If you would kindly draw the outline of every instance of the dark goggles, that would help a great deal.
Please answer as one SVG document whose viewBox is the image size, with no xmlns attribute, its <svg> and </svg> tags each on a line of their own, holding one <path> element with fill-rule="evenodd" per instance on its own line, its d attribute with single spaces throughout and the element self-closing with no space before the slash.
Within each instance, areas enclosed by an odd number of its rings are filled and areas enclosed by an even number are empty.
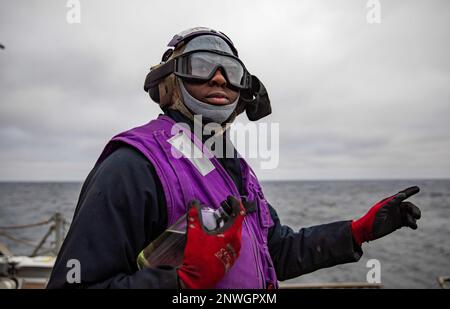
<svg viewBox="0 0 450 309">
<path fill-rule="evenodd" d="M 196 81 L 202 81 L 206 82 L 212 78 L 218 69 L 222 69 L 222 73 L 229 84 L 234 87 L 240 89 L 246 89 L 250 87 L 250 75 L 242 62 L 236 57 L 227 53 L 223 53 L 214 51 L 196 50 L 195 51 L 187 53 L 175 58 L 175 75 L 185 79 Z"/>
<path fill-rule="evenodd" d="M 195 50 L 176 57 L 170 60 L 165 64 L 151 72 L 150 83 L 157 83 L 161 79 L 172 73 L 179 77 L 192 82 L 208 82 L 219 68 L 230 86 L 239 89 L 247 89 L 251 87 L 251 76 L 240 59 L 231 54 L 218 51 L 208 50 Z"/>
</svg>

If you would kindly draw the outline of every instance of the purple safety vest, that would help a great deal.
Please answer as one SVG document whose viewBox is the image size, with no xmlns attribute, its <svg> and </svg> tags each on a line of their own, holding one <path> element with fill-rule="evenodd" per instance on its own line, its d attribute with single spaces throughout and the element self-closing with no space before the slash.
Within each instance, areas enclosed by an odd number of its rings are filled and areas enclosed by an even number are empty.
<svg viewBox="0 0 450 309">
<path fill-rule="evenodd" d="M 186 127 L 177 126 L 174 130 L 175 121 L 166 115 L 160 115 L 157 119 L 151 121 L 147 124 L 116 135 L 106 146 L 97 163 L 102 161 L 117 148 L 118 142 L 122 142 L 132 146 L 143 154 L 152 163 L 161 182 L 167 206 L 168 226 L 172 224 L 180 217 L 186 213 L 188 202 L 195 199 L 212 208 L 219 208 L 221 202 L 226 199 L 228 195 L 233 195 L 238 198 L 242 198 L 233 181 L 219 162 L 208 150 L 204 148 L 202 142 Z M 256 201 L 256 211 L 247 214 L 243 223 L 240 255 L 233 266 L 217 284 L 215 288 L 242 289 L 278 288 L 278 284 L 272 260 L 268 248 L 268 230 L 273 224 L 269 211 L 268 204 L 264 197 L 261 187 L 254 173 L 248 164 L 241 157 L 240 162 L 243 180 L 243 184 L 246 201 Z M 182 155 L 182 150 L 173 146 L 182 134 L 204 154 L 204 158 L 196 161 Z"/>
</svg>

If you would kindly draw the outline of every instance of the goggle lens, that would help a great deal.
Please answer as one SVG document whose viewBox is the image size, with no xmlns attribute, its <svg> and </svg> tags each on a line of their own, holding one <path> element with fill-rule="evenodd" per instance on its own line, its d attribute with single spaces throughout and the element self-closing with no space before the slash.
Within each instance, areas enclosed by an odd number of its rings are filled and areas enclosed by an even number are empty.
<svg viewBox="0 0 450 309">
<path fill-rule="evenodd" d="M 245 77 L 246 75 L 246 70 L 242 63 L 233 57 L 210 52 L 196 52 L 181 56 L 181 65 L 179 65 L 176 74 L 182 77 L 204 80 L 209 80 L 219 68 L 223 68 L 228 82 L 232 85 L 239 88 L 247 88 Z"/>
</svg>

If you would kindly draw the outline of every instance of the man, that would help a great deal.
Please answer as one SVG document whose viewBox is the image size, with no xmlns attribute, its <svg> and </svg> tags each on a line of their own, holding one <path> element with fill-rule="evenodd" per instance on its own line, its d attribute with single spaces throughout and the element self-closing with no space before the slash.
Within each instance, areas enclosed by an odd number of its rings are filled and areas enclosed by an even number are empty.
<svg viewBox="0 0 450 309">
<path fill-rule="evenodd" d="M 285 280 L 326 267 L 360 260 L 362 243 L 382 237 L 404 226 L 417 229 L 416 220 L 420 218 L 420 209 L 404 200 L 420 190 L 416 187 L 409 188 L 374 205 L 365 216 L 357 220 L 336 222 L 302 229 L 297 232 L 281 224 L 276 212 L 265 198 L 256 176 L 244 159 L 233 149 L 233 156 L 222 156 L 201 146 L 210 135 L 193 133 L 198 122 L 194 116 L 202 115 L 202 125 L 217 123 L 214 137 L 222 138 L 229 144 L 225 132 L 236 116 L 245 111 L 250 120 L 255 121 L 271 113 L 270 101 L 262 83 L 247 71 L 230 39 L 222 33 L 208 28 L 193 28 L 181 33 L 173 38 L 159 65 L 152 67 L 146 79 L 144 88 L 161 107 L 165 114 L 145 125 L 117 135 L 108 144 L 83 185 L 71 227 L 59 254 L 48 285 L 49 288 L 83 287 L 94 288 L 277 288 L 279 280 Z M 136 258 L 143 249 L 179 218 L 188 212 L 188 226 L 183 261 L 179 266 L 162 265 L 140 269 L 136 266 Z M 217 233 L 209 233 L 202 227 L 200 204 L 216 208 L 226 202 L 232 208 L 232 220 Z M 81 263 L 80 283 L 67 283 L 67 262 L 73 258 Z M 179 146 L 180 141 L 190 141 L 192 148 L 204 149 L 205 157 L 198 159 L 187 156 Z"/>
</svg>

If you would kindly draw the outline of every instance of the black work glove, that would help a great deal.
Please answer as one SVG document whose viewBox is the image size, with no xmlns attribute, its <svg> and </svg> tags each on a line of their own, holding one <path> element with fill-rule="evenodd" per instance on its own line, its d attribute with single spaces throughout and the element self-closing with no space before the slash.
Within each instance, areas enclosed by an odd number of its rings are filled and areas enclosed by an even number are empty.
<svg viewBox="0 0 450 309">
<path fill-rule="evenodd" d="M 419 208 L 410 202 L 404 202 L 404 200 L 417 193 L 420 191 L 419 187 L 415 186 L 406 189 L 390 197 L 384 199 L 376 204 L 361 218 L 352 222 L 352 231 L 354 239 L 359 246 L 364 242 L 366 242 L 380 238 L 402 227 L 407 226 L 415 230 L 417 226 L 416 220 L 420 219 L 421 216 L 421 212 Z"/>
</svg>

